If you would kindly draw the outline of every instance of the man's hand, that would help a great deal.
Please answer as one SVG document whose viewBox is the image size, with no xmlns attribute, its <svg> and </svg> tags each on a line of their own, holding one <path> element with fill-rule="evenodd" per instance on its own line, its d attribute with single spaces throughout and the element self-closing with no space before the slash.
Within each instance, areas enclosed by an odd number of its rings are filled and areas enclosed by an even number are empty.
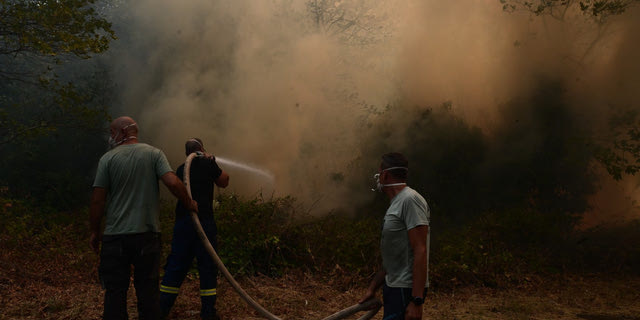
<svg viewBox="0 0 640 320">
<path fill-rule="evenodd" d="M 95 233 L 91 233 L 90 238 L 90 246 L 92 250 L 96 253 L 99 253 L 100 245 L 101 241 L 101 237 L 100 235 Z"/>
<path fill-rule="evenodd" d="M 168 172 L 161 176 L 161 180 L 173 195 L 177 197 L 182 203 L 186 208 L 194 212 L 198 212 L 197 202 L 191 199 L 186 188 L 181 180 L 177 176 L 174 172 Z"/>
<path fill-rule="evenodd" d="M 358 302 L 358 304 L 361 304 L 375 297 L 375 292 L 372 290 L 368 289 L 364 297 L 361 298 Z"/>
<path fill-rule="evenodd" d="M 98 253 L 100 248 L 100 243 L 102 239 L 101 224 L 102 218 L 104 214 L 107 191 L 105 188 L 98 187 L 94 187 L 91 200 L 90 207 L 89 227 L 90 235 L 90 246 L 94 252 Z"/>
<path fill-rule="evenodd" d="M 421 320 L 422 318 L 423 305 L 417 305 L 412 302 L 410 302 L 406 309 L 405 316 L 405 320 Z"/>
<path fill-rule="evenodd" d="M 198 213 L 198 204 L 195 200 L 191 199 L 191 201 L 189 205 L 188 209 L 192 212 Z"/>
<path fill-rule="evenodd" d="M 378 289 L 384 284 L 384 281 L 386 273 L 384 270 L 379 270 L 374 276 L 370 284 L 364 297 L 359 300 L 358 303 L 361 304 L 375 297 L 375 294 Z M 373 306 L 369 309 L 371 309 L 375 308 L 375 306 Z"/>
</svg>

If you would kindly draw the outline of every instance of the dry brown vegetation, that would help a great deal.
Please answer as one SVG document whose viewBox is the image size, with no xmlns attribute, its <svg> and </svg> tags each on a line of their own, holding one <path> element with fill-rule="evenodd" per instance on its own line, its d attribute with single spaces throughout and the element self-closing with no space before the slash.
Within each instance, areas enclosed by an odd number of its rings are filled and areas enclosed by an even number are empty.
<svg viewBox="0 0 640 320">
<path fill-rule="evenodd" d="M 425 319 L 543 319 L 640 320 L 640 276 L 637 272 L 637 224 L 629 224 L 627 228 L 582 234 L 589 242 L 599 244 L 595 249 L 584 240 L 579 254 L 570 255 L 573 246 L 564 251 L 567 255 L 562 262 L 575 258 L 577 267 L 549 268 L 563 264 L 555 263 L 559 255 L 548 256 L 544 261 L 548 264 L 535 267 L 530 255 L 508 261 L 498 260 L 478 266 L 465 264 L 477 261 L 466 257 L 484 256 L 476 241 L 463 242 L 448 253 L 441 242 L 432 264 L 433 288 L 424 307 Z M 89 250 L 85 212 L 60 213 L 56 211 L 37 211 L 18 202 L 11 202 L 0 209 L 0 320 L 27 319 L 85 320 L 101 318 L 104 295 L 97 276 L 98 256 Z M 271 268 L 260 267 L 257 260 L 270 250 L 252 252 L 246 259 L 255 266 L 250 273 L 246 267 L 233 269 L 244 289 L 263 306 L 282 319 L 321 319 L 356 303 L 368 285 L 370 269 L 349 258 L 353 253 L 334 256 L 335 251 L 346 251 L 336 242 L 322 241 L 330 236 L 355 234 L 363 238 L 373 238 L 363 226 L 334 219 L 318 222 L 308 231 L 318 235 L 311 244 L 315 265 L 305 266 L 305 260 L 279 264 L 273 276 L 261 276 Z M 225 279 L 220 279 L 218 291 L 218 310 L 223 319 L 259 319 L 258 315 L 236 294 Z M 186 279 L 170 319 L 199 319 L 199 283 L 195 272 Z M 257 213 L 276 212 L 266 205 L 234 203 L 235 217 L 257 217 Z M 296 249 L 289 242 L 299 241 L 307 234 L 276 234 L 263 222 L 261 230 L 270 238 L 274 235 L 281 239 L 280 248 Z M 261 238 L 249 238 L 236 252 L 228 250 L 225 257 L 246 251 L 250 244 L 265 243 Z M 137 320 L 134 288 L 130 288 L 129 317 Z M 350 238 L 340 242 L 352 245 L 359 242 Z M 227 226 L 258 224 L 245 221 Z M 276 219 L 262 217 L 260 221 L 280 221 Z M 247 261 L 234 256 L 243 267 Z M 496 242 L 504 232 L 495 233 Z M 274 265 L 268 259 L 261 264 Z M 171 218 L 171 214 L 164 214 L 165 220 Z M 374 319 L 382 319 L 381 311 Z M 170 221 L 164 221 L 163 225 L 170 226 Z"/>
<path fill-rule="evenodd" d="M 529 277 L 516 286 L 509 287 L 489 288 L 472 286 L 433 290 L 424 308 L 426 319 L 562 319 L 621 320 L 640 319 L 640 277 L 627 276 L 623 277 L 598 275 L 570 276 L 565 275 L 552 278 Z M 102 311 L 102 291 L 97 280 L 96 267 L 97 257 L 89 258 L 84 263 L 95 267 L 85 269 L 71 266 L 67 256 L 57 260 L 38 259 L 38 254 L 27 255 L 4 251 L 0 256 L 0 319 L 99 319 Z M 331 275 L 325 276 L 293 271 L 277 278 L 259 276 L 240 279 L 241 285 L 260 303 L 273 313 L 284 319 L 320 319 L 355 303 L 363 293 L 368 279 L 353 279 L 345 270 L 337 270 Z M 237 295 L 225 280 L 221 278 L 219 286 L 218 310 L 223 319 L 259 319 L 258 315 Z M 170 318 L 175 319 L 199 319 L 198 279 L 191 274 L 181 288 L 181 292 Z M 133 287 L 130 292 L 129 309 L 131 319 L 137 319 Z M 379 312 L 374 319 L 381 319 L 383 312 Z"/>
</svg>

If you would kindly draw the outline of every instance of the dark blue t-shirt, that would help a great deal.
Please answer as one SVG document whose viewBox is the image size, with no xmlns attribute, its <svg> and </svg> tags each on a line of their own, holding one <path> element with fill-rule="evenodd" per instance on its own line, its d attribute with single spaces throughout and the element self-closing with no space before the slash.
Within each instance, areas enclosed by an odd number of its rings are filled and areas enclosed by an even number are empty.
<svg viewBox="0 0 640 320">
<path fill-rule="evenodd" d="M 222 173 L 222 171 L 215 161 L 215 158 L 213 159 L 205 157 L 194 157 L 191 163 L 190 174 L 190 185 L 192 197 L 198 204 L 199 216 L 213 215 L 213 197 L 215 180 L 219 178 Z M 176 215 L 180 215 L 189 214 L 189 211 L 183 206 L 181 202 L 178 202 L 175 209 Z M 184 163 L 178 167 L 176 174 L 184 182 Z"/>
</svg>

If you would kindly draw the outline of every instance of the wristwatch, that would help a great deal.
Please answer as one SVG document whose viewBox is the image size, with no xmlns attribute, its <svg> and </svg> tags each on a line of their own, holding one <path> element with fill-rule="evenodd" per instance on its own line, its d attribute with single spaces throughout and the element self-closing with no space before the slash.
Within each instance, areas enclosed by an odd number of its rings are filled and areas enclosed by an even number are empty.
<svg viewBox="0 0 640 320">
<path fill-rule="evenodd" d="M 412 296 L 410 301 L 414 303 L 415 305 L 419 305 L 418 306 L 423 304 L 424 303 L 424 299 L 425 298 L 421 297 L 414 296 L 413 298 Z"/>
</svg>

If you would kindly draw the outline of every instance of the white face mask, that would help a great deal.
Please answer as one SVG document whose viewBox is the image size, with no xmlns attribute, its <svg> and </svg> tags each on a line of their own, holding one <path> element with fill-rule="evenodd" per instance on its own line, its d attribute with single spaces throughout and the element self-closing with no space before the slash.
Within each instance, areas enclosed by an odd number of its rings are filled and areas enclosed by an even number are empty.
<svg viewBox="0 0 640 320">
<path fill-rule="evenodd" d="M 380 173 L 378 173 L 373 176 L 376 186 L 370 190 L 381 192 L 383 187 L 406 185 L 406 183 L 400 183 L 386 184 L 382 184 L 380 181 Z M 398 169 L 403 169 L 408 171 L 408 168 L 404 167 L 391 167 L 389 168 L 383 169 L 382 172 L 389 170 Z"/>
<path fill-rule="evenodd" d="M 118 133 L 115 138 L 110 136 L 108 140 L 109 147 L 112 149 L 118 146 L 128 140 L 132 138 L 136 138 L 133 136 L 126 137 L 118 141 L 116 139 L 120 136 L 120 132 L 121 132 L 128 128 L 132 126 L 136 126 L 138 124 L 136 123 L 132 123 L 120 129 Z"/>
<path fill-rule="evenodd" d="M 111 149 L 115 148 L 118 144 L 112 136 L 109 136 L 108 141 L 109 148 Z"/>
</svg>

